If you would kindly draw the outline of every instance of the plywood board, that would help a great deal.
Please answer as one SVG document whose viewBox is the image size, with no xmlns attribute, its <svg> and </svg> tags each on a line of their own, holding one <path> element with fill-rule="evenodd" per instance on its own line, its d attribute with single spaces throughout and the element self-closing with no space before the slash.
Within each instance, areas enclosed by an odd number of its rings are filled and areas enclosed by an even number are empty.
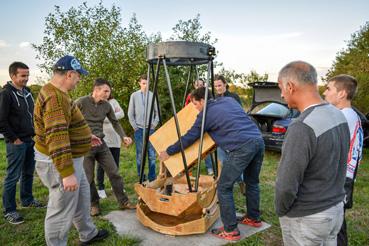
<svg viewBox="0 0 369 246">
<path fill-rule="evenodd" d="M 175 125 L 174 117 L 173 117 L 168 121 L 153 134 L 150 137 L 150 141 L 156 151 L 159 153 L 166 150 L 168 146 L 173 144 L 178 141 L 178 137 Z M 181 134 L 182 136 L 191 128 L 194 123 L 199 112 L 196 109 L 192 103 L 189 103 L 187 106 L 177 113 L 180 129 Z M 181 153 L 179 152 L 168 159 L 164 163 L 166 167 L 169 171 L 173 177 L 184 171 L 184 167 Z M 193 144 L 185 149 L 185 154 L 188 167 L 190 167 L 197 163 L 199 145 L 200 141 L 198 140 Z M 210 136 L 206 133 L 204 137 L 202 152 L 204 154 L 211 150 L 215 145 L 214 141 L 212 140 Z"/>
</svg>

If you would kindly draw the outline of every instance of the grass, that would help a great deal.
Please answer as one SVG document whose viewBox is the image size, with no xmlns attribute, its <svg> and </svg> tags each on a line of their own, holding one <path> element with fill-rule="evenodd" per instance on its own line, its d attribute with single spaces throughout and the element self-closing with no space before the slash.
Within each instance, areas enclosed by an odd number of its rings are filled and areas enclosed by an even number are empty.
<svg viewBox="0 0 369 246">
<path fill-rule="evenodd" d="M 274 152 L 266 152 L 260 178 L 261 182 L 261 200 L 262 220 L 272 225 L 269 229 L 265 230 L 237 243 L 236 245 L 282 245 L 282 238 L 280 229 L 278 219 L 274 211 L 274 186 L 277 167 L 280 155 Z M 364 159 L 359 170 L 357 181 L 355 187 L 355 199 L 354 208 L 347 211 L 348 234 L 349 234 L 350 245 L 367 245 L 369 241 L 369 177 L 369 150 L 364 150 Z M 18 209 L 25 219 L 25 223 L 18 225 L 10 225 L 0 216 L 0 241 L 2 245 L 44 245 L 44 223 L 45 209 L 23 209 Z M 133 188 L 133 184 L 137 181 L 135 161 L 135 154 L 134 147 L 121 150 L 121 160 L 120 173 L 123 175 L 126 186 L 125 188 L 131 199 L 135 201 L 136 197 Z M 101 228 L 106 228 L 111 234 L 105 241 L 95 245 L 140 245 L 140 239 L 129 235 L 120 236 L 116 232 L 113 225 L 100 216 L 94 219 L 96 225 Z M 117 205 L 106 178 L 108 198 L 101 201 L 103 215 L 117 209 Z M 6 173 L 6 160 L 5 145 L 3 141 L 0 141 L 0 191 L 2 195 L 3 183 Z M 46 204 L 48 196 L 48 191 L 41 183 L 37 175 L 35 175 L 34 186 L 34 196 Z M 238 186 L 235 186 L 235 199 L 238 212 L 245 212 L 244 197 L 240 194 Z M 72 229 L 69 234 L 69 238 L 68 245 L 76 245 L 78 242 L 78 235 L 76 230 Z M 17 204 L 19 204 L 19 191 L 18 189 L 17 194 Z M 0 208 L 2 211 L 2 203 Z"/>
</svg>

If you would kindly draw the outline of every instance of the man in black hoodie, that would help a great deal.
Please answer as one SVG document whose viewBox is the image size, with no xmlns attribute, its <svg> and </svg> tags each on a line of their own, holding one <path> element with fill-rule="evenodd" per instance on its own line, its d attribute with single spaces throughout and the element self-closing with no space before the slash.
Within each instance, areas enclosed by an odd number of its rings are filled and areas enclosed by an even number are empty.
<svg viewBox="0 0 369 246">
<path fill-rule="evenodd" d="M 16 210 L 16 203 L 15 199 L 16 193 L 16 184 L 20 178 L 20 194 L 21 202 L 23 207 L 44 207 L 38 201 L 33 198 L 32 191 L 33 175 L 35 167 L 34 154 L 33 148 L 34 144 L 32 137 L 34 136 L 33 119 L 34 100 L 30 91 L 26 86 L 29 75 L 29 70 L 28 66 L 20 62 L 13 62 L 9 67 L 9 74 L 11 79 L 0 92 L 0 131 L 4 136 L 6 144 L 7 160 L 8 164 L 7 169 L 7 174 L 4 181 L 3 202 L 4 216 L 7 221 L 12 224 L 19 224 L 24 222 L 22 217 Z"/>
</svg>

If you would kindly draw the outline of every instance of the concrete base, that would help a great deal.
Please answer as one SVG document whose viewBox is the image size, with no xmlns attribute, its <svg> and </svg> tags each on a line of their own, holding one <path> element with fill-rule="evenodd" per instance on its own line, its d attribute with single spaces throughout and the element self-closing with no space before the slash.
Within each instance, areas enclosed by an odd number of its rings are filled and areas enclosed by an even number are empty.
<svg viewBox="0 0 369 246">
<path fill-rule="evenodd" d="M 136 210 L 127 210 L 125 211 L 115 211 L 111 212 L 104 217 L 112 223 L 115 227 L 119 235 L 128 235 L 136 237 L 141 239 L 142 241 L 140 245 L 146 246 L 182 246 L 186 245 L 197 246 L 204 246 L 213 245 L 211 246 L 223 245 L 229 242 L 212 236 L 209 232 L 204 234 L 197 235 L 181 236 L 171 236 L 162 234 L 152 230 L 144 226 L 140 223 L 136 217 Z M 270 227 L 270 225 L 264 222 L 261 228 L 256 228 L 244 225 L 240 225 L 238 226 L 241 233 L 241 239 L 246 238 L 256 233 L 264 230 Z M 212 228 L 216 228 L 222 226 L 222 221 L 221 223 L 220 217 L 215 223 Z"/>
</svg>

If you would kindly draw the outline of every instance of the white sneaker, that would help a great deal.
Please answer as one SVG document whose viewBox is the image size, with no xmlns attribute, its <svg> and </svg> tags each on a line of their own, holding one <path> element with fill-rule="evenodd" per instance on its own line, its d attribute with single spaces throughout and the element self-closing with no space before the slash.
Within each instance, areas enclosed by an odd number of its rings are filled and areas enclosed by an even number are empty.
<svg viewBox="0 0 369 246">
<path fill-rule="evenodd" d="M 207 171 L 208 175 L 213 175 L 214 173 L 212 168 L 208 168 Z"/>
<path fill-rule="evenodd" d="M 107 198 L 107 196 L 105 190 L 98 190 L 98 194 L 101 199 L 103 199 Z"/>
</svg>

